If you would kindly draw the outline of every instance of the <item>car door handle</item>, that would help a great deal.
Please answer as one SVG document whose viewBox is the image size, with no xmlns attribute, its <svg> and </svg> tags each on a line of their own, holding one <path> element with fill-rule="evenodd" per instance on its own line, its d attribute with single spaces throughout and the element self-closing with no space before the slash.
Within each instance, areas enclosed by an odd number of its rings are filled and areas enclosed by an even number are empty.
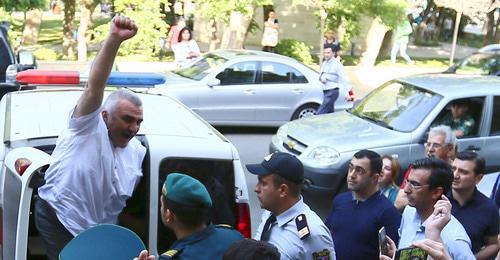
<svg viewBox="0 0 500 260">
<path fill-rule="evenodd" d="M 303 94 L 304 93 L 304 89 L 299 89 L 301 88 L 297 89 L 293 89 L 292 92 L 296 94 Z"/>
<path fill-rule="evenodd" d="M 472 146 L 474 145 L 469 145 L 466 150 L 469 151 L 480 151 L 481 149 L 480 147 Z"/>
<path fill-rule="evenodd" d="M 254 95 L 256 91 L 254 90 L 256 89 L 248 89 L 244 91 L 244 93 L 250 95 Z"/>
</svg>

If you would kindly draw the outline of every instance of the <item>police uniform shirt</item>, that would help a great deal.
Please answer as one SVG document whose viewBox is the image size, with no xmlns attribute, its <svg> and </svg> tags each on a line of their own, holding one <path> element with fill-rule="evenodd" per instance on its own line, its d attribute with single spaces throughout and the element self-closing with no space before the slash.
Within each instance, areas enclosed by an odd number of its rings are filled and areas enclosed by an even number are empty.
<svg viewBox="0 0 500 260">
<path fill-rule="evenodd" d="M 281 255 L 281 259 L 335 259 L 335 254 L 333 242 L 330 232 L 318 215 L 314 212 L 305 204 L 302 198 L 296 204 L 276 217 L 276 221 L 271 227 L 270 239 L 267 241 L 277 247 Z M 261 235 L 265 222 L 272 213 L 268 211 L 264 211 L 262 215 L 262 219 L 255 236 L 255 240 L 260 240 Z"/>
<path fill-rule="evenodd" d="M 226 225 L 211 225 L 201 231 L 197 232 L 175 242 L 168 251 L 161 255 L 157 260 L 178 259 L 204 259 L 208 260 L 217 259 L 222 259 L 223 255 L 228 248 L 235 242 L 243 239 L 243 236 L 237 231 L 230 226 Z"/>
</svg>

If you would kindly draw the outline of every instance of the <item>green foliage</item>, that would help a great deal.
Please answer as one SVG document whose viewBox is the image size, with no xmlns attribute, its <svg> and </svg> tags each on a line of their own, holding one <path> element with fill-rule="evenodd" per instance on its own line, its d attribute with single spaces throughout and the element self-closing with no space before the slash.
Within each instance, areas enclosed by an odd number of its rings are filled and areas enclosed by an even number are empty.
<svg viewBox="0 0 500 260">
<path fill-rule="evenodd" d="M 290 39 L 282 39 L 276 47 L 276 52 L 282 55 L 286 56 L 291 57 L 303 63 L 308 64 L 312 64 L 313 60 L 312 56 L 310 52 L 313 47 L 306 43 L 298 40 Z"/>
<path fill-rule="evenodd" d="M 6 11 L 27 11 L 33 9 L 41 9 L 47 7 L 47 1 L 45 0 L 0 0 L 0 6 L 4 7 Z"/>
<path fill-rule="evenodd" d="M 141 1 L 131 0 L 115 0 L 114 2 L 116 11 L 121 13 L 133 19 L 139 28 L 137 35 L 123 44 L 119 50 L 119 54 L 124 56 L 133 55 L 143 55 L 151 57 L 158 55 L 160 50 L 159 43 L 160 37 L 166 37 L 168 26 L 164 19 L 164 15 L 160 13 L 159 1 L 153 0 L 145 0 Z M 94 31 L 96 36 L 95 40 L 98 42 L 103 41 L 107 36 L 109 32 L 109 24 L 103 24 L 103 25 L 96 27 Z"/>
<path fill-rule="evenodd" d="M 46 48 L 41 48 L 34 51 L 33 54 L 37 59 L 38 60 L 45 60 L 52 61 L 57 60 L 58 57 L 56 52 L 54 50 Z"/>
<path fill-rule="evenodd" d="M 222 22 L 226 24 L 229 22 L 229 17 L 232 12 L 239 12 L 245 15 L 253 13 L 253 8 L 257 6 L 270 5 L 274 4 L 272 0 L 240 0 L 236 1 L 232 0 L 196 0 L 197 9 L 197 13 L 203 17 L 218 22 Z"/>
</svg>

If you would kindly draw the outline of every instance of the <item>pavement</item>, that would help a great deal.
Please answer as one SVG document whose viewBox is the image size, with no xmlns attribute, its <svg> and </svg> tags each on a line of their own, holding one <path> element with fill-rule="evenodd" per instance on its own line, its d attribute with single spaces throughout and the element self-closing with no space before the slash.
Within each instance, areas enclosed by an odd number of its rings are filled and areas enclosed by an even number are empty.
<svg viewBox="0 0 500 260">
<path fill-rule="evenodd" d="M 443 67 L 424 67 L 415 65 L 393 66 L 386 66 L 376 66 L 367 68 L 359 66 L 345 66 L 346 72 L 352 85 L 357 98 L 361 98 L 381 84 L 392 79 L 415 74 L 428 73 L 443 71 Z M 174 62 L 146 62 L 118 61 L 117 66 L 120 71 L 143 72 L 163 72 L 175 69 L 176 66 Z M 422 46 L 408 45 L 408 53 L 411 57 L 418 58 L 441 58 L 445 59 L 449 57 L 451 50 L 451 44 L 444 43 L 439 46 Z M 68 61 L 39 61 L 39 68 L 50 70 L 88 70 L 89 66 L 89 62 Z M 456 55 L 457 58 L 462 58 L 473 53 L 478 49 L 464 46 L 457 46 Z M 208 46 L 205 44 L 200 44 L 201 51 L 208 51 Z M 259 50 L 261 46 L 246 46 L 247 49 Z M 316 64 L 315 69 L 320 69 Z"/>
</svg>

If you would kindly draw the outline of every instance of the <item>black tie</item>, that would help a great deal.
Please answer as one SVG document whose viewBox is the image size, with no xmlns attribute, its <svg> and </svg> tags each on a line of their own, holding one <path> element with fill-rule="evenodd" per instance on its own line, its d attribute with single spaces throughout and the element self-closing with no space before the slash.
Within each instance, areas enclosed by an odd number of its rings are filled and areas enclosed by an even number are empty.
<svg viewBox="0 0 500 260">
<path fill-rule="evenodd" d="M 269 240 L 271 232 L 271 226 L 276 220 L 276 216 L 273 214 L 271 214 L 266 221 L 264 227 L 262 231 L 260 240 L 262 241 L 266 241 L 267 242 Z"/>
</svg>

